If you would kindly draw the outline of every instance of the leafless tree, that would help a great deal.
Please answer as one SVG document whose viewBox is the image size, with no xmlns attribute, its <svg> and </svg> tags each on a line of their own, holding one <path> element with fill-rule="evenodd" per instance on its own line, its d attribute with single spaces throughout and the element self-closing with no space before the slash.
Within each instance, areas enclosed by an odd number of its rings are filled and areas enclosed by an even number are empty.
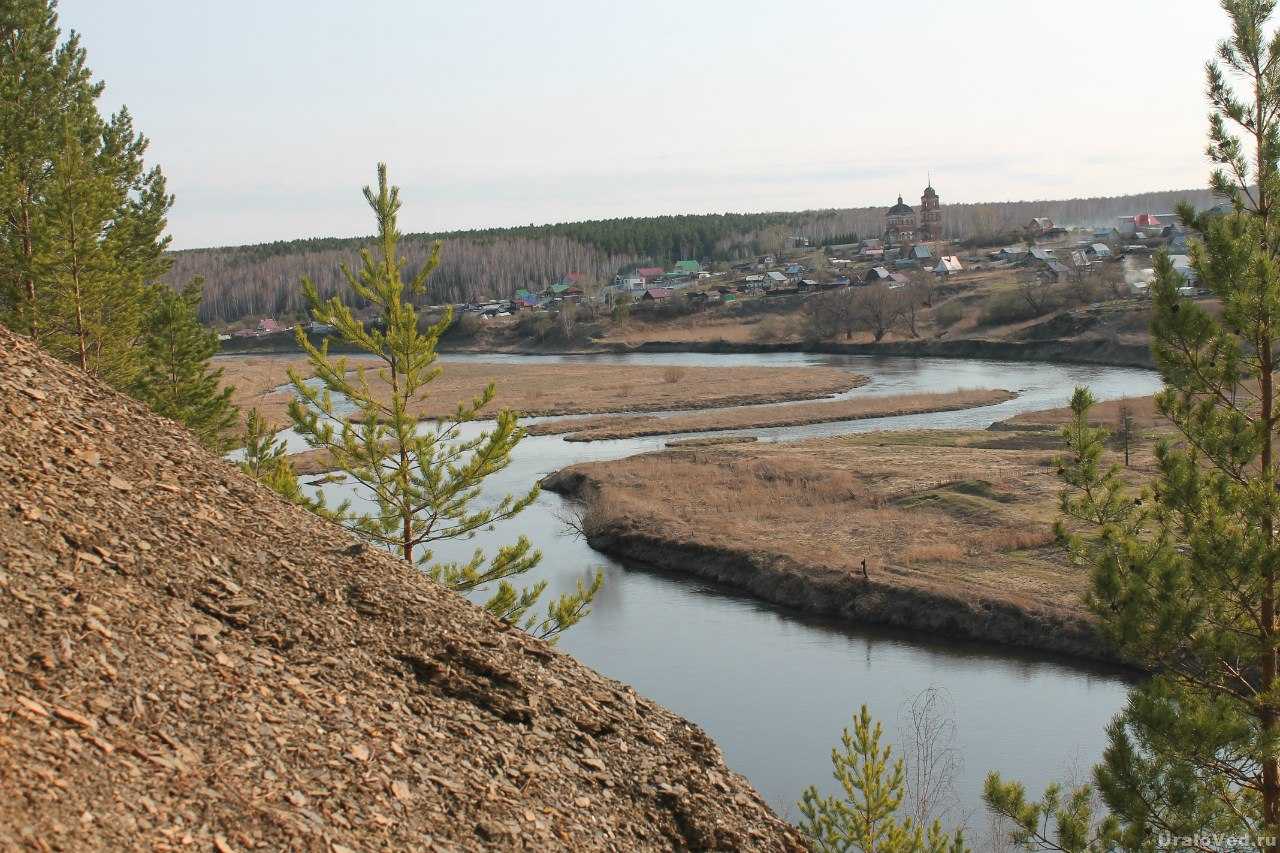
<svg viewBox="0 0 1280 853">
<path fill-rule="evenodd" d="M 856 288 L 843 288 L 814 295 L 805 302 L 805 312 L 811 337 L 820 340 L 843 333 L 846 339 L 852 338 L 853 333 L 859 329 L 856 305 Z"/>
<path fill-rule="evenodd" d="M 901 318 L 905 323 L 912 338 L 920 337 L 917 326 L 922 309 L 927 305 L 928 286 L 926 277 L 917 277 L 907 286 L 896 291 L 899 295 Z"/>
<path fill-rule="evenodd" d="M 1039 277 L 1024 277 L 1018 283 L 1019 291 L 1022 297 L 1037 316 L 1044 314 L 1049 303 L 1050 291 L 1050 284 Z"/>
<path fill-rule="evenodd" d="M 567 343 L 572 341 L 577 324 L 578 304 L 570 300 L 562 300 L 559 304 L 557 315 L 557 320 L 562 336 Z"/>
<path fill-rule="evenodd" d="M 949 821 L 960 807 L 955 783 L 963 769 L 963 757 L 956 743 L 955 705 L 946 689 L 931 686 L 903 706 L 902 725 L 908 738 L 905 748 L 907 803 L 911 815 L 919 823 L 926 826 L 934 820 Z"/>
<path fill-rule="evenodd" d="M 871 332 L 874 340 L 878 342 L 896 325 L 902 314 L 903 301 L 896 289 L 890 289 L 886 284 L 875 284 L 856 289 L 853 307 L 856 313 L 856 319 L 859 325 Z"/>
</svg>

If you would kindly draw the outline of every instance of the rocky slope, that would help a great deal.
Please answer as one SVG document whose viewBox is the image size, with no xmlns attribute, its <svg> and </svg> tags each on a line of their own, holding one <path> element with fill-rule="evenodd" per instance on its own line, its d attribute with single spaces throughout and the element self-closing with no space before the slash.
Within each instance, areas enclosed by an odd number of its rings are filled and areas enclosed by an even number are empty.
<svg viewBox="0 0 1280 853">
<path fill-rule="evenodd" d="M 0 329 L 0 848 L 205 850 L 528 849 L 799 849 L 798 839 L 743 779 L 725 768 L 717 747 L 698 728 L 489 616 L 386 556 L 356 547 L 346 533 L 290 506 L 195 445 L 184 432 Z"/>
</svg>

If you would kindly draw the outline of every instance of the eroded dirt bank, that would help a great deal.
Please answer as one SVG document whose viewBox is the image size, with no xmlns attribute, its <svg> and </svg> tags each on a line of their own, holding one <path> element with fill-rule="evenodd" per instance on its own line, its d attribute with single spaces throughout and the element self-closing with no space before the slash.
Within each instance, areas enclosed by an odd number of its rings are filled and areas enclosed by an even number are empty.
<svg viewBox="0 0 1280 853">
<path fill-rule="evenodd" d="M 1050 482 L 1033 483 L 1030 492 L 1016 498 L 1017 482 L 1040 466 L 1037 452 L 1005 449 L 1026 438 L 986 434 L 991 447 L 933 448 L 907 444 L 872 466 L 884 447 L 842 447 L 828 439 L 791 446 L 755 444 L 670 451 L 621 461 L 573 466 L 544 479 L 543 487 L 584 502 L 583 529 L 592 547 L 613 556 L 721 583 L 771 603 L 856 624 L 879 625 L 1063 654 L 1110 663 L 1119 662 L 1097 634 L 1081 597 L 1087 578 L 1083 569 L 1069 565 L 1047 529 L 1056 489 Z M 827 478 L 808 451 L 844 469 Z"/>
</svg>

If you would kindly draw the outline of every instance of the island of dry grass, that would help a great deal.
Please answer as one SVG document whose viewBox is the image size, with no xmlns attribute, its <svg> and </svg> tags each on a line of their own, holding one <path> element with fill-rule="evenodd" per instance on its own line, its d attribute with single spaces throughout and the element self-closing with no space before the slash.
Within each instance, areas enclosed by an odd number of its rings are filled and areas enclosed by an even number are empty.
<svg viewBox="0 0 1280 853">
<path fill-rule="evenodd" d="M 549 477 L 544 486 L 582 500 L 584 529 L 593 547 L 618 556 L 723 582 L 770 601 L 855 622 L 881 624 L 1103 659 L 1111 656 L 1099 641 L 1082 599 L 1088 571 L 1071 563 L 1051 532 L 1061 486 L 1053 460 L 1062 449 L 1053 434 L 974 431 L 875 433 L 790 443 L 764 443 L 672 450 L 610 462 L 575 465 Z"/>
<path fill-rule="evenodd" d="M 782 427 L 961 410 L 1002 403 L 1017 396 L 1010 391 L 998 389 L 961 389 L 952 392 L 856 397 L 838 400 L 782 405 L 753 406 L 688 413 L 665 417 L 617 417 L 537 424 L 529 428 L 532 434 L 568 433 L 566 441 L 594 441 L 671 434 Z"/>
<path fill-rule="evenodd" d="M 507 407 L 529 416 L 661 411 L 677 409 L 713 408 L 821 398 L 850 390 L 868 381 L 864 376 L 836 367 L 724 367 L 616 364 L 607 362 L 490 363 L 442 361 L 443 374 L 432 384 L 429 397 L 413 412 L 423 419 L 449 416 L 461 401 L 473 399 L 491 381 L 497 386 L 492 411 Z M 289 389 L 276 390 L 288 381 L 287 368 L 294 367 L 303 376 L 309 375 L 309 366 L 303 358 L 229 357 L 216 360 L 224 370 L 224 381 L 237 389 L 233 399 L 241 408 L 256 407 L 274 427 L 287 425 L 287 406 L 293 395 Z M 366 376 L 376 392 L 384 384 L 373 369 Z M 368 360 L 350 359 L 353 368 Z"/>
</svg>

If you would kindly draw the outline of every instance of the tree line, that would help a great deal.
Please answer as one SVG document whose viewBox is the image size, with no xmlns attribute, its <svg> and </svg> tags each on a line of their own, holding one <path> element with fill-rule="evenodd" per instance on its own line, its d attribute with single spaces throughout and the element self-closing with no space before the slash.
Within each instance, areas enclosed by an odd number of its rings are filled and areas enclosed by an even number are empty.
<svg viewBox="0 0 1280 853">
<path fill-rule="evenodd" d="M 600 282 L 647 264 L 668 267 L 680 259 L 730 263 L 784 250 L 797 237 L 816 245 L 857 241 L 859 236 L 879 236 L 885 227 L 883 206 L 781 213 L 689 215 L 627 218 L 405 236 L 401 244 L 412 272 L 422 264 L 436 240 L 445 245 L 428 300 L 436 302 L 471 302 L 510 297 L 518 288 L 541 289 L 574 271 Z M 207 282 L 200 316 L 206 323 L 231 324 L 244 319 L 271 316 L 301 318 L 307 308 L 295 284 L 301 276 L 310 276 L 324 298 L 343 291 L 337 270 L 341 263 L 354 263 L 369 237 L 310 239 L 172 252 L 168 279 L 177 285 L 198 277 Z M 1214 204 L 1209 190 L 1185 190 L 1100 198 L 945 205 L 944 236 L 952 240 L 1011 240 L 1032 217 L 1047 216 L 1064 225 L 1112 225 L 1118 216 L 1144 211 L 1169 212 L 1182 200 L 1203 208 Z"/>
</svg>

